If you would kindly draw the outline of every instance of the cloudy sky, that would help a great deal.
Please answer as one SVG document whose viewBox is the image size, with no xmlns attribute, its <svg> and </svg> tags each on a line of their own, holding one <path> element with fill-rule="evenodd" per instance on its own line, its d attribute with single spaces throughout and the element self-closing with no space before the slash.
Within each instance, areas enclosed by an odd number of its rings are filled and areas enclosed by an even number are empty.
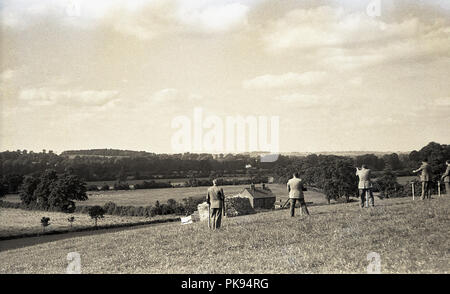
<svg viewBox="0 0 450 294">
<path fill-rule="evenodd" d="M 450 1 L 425 0 L 354 0 L 305 1 L 221 0 L 126 0 L 3 0 L 0 4 L 1 37 L 0 42 L 0 151 L 22 149 L 38 151 L 45 149 L 59 152 L 70 149 L 113 148 L 172 153 L 171 139 L 176 129 L 172 128 L 172 120 L 178 116 L 193 117 L 194 108 L 201 107 L 205 116 L 214 115 L 224 119 L 228 116 L 279 116 L 279 150 L 284 151 L 405 151 L 420 148 L 431 140 L 450 145 Z"/>
</svg>

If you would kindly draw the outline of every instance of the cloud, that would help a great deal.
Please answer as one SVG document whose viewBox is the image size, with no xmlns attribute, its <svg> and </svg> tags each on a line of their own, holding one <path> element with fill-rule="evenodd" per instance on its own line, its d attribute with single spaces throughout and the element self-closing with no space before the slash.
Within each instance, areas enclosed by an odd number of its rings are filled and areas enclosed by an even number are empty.
<svg viewBox="0 0 450 294">
<path fill-rule="evenodd" d="M 205 7 L 184 7 L 182 6 L 178 9 L 177 16 L 179 20 L 183 25 L 187 25 L 205 32 L 226 31 L 242 25 L 247 25 L 247 14 L 249 10 L 248 6 L 238 3 L 226 3 L 228 4 L 216 5 L 209 5 Z"/>
<path fill-rule="evenodd" d="M 313 71 L 309 72 L 301 73 L 302 74 L 291 72 L 279 75 L 264 75 L 256 77 L 252 79 L 246 80 L 243 83 L 243 87 L 247 89 L 266 89 L 287 88 L 291 88 L 310 85 L 318 83 L 322 81 L 326 78 L 327 74 L 325 72 L 317 71 Z"/>
<path fill-rule="evenodd" d="M 196 94 L 187 94 L 173 88 L 168 88 L 157 91 L 150 98 L 151 102 L 163 104 L 167 103 L 187 101 L 197 101 L 202 99 L 204 98 L 200 95 Z"/>
<path fill-rule="evenodd" d="M 33 2 L 33 1 L 20 0 L 17 2 L 9 1 L 1 8 L 3 25 L 13 28 L 24 28 L 31 25 L 36 21 L 43 18 L 51 18 L 56 19 L 65 24 L 85 28 L 97 25 L 111 28 L 117 32 L 144 40 L 151 40 L 157 37 L 172 33 L 196 33 L 207 34 L 219 32 L 226 32 L 240 27 L 247 24 L 248 6 L 237 2 L 226 3 L 198 0 L 131 0 L 124 1 L 118 0 L 53 0 Z"/>
<path fill-rule="evenodd" d="M 263 38 L 269 50 L 274 51 L 289 49 L 312 49 L 318 47 L 338 47 L 346 45 L 370 43 L 371 42 L 396 38 L 414 37 L 417 31 L 419 23 L 416 18 L 412 18 L 399 22 L 388 23 L 369 16 L 362 12 L 350 13 L 341 8 L 335 8 L 327 6 L 305 9 L 298 9 L 288 12 L 285 16 L 270 23 Z"/>
<path fill-rule="evenodd" d="M 442 97 L 444 98 L 439 98 L 434 100 L 434 105 L 439 106 L 446 107 L 450 107 L 450 97 Z"/>
<path fill-rule="evenodd" d="M 151 96 L 151 99 L 152 101 L 157 103 L 168 102 L 174 101 L 178 99 L 179 93 L 176 89 L 168 88 L 167 89 L 163 89 L 155 93 Z"/>
<path fill-rule="evenodd" d="M 0 73 L 0 81 L 2 81 L 2 82 L 14 79 L 18 75 L 18 71 L 17 70 L 7 69 Z"/>
<path fill-rule="evenodd" d="M 375 66 L 380 64 L 405 60 L 418 60 L 424 58 L 433 59 L 450 56 L 450 20 L 442 16 L 428 17 L 423 17 L 413 14 L 405 14 L 389 20 L 384 20 L 380 17 L 370 17 L 363 12 L 350 12 L 343 9 L 326 6 L 312 8 L 292 10 L 276 20 L 270 22 L 261 33 L 261 37 L 268 52 L 272 54 L 279 54 L 291 50 L 295 50 L 302 54 L 315 57 L 322 66 L 342 70 L 351 70 L 369 66 Z"/>
<path fill-rule="evenodd" d="M 317 108 L 315 107 L 324 108 L 337 107 L 338 105 L 343 106 L 346 104 L 345 101 L 340 101 L 335 97 L 328 95 L 311 94 L 295 93 L 291 93 L 273 97 L 273 100 L 284 104 L 288 104 L 292 105 L 296 107 L 305 108 Z"/>
<path fill-rule="evenodd" d="M 118 96 L 118 91 L 106 91 L 86 90 L 82 91 L 68 90 L 61 91 L 48 88 L 32 88 L 30 89 L 21 90 L 19 94 L 19 99 L 34 106 L 45 106 L 59 104 L 74 106 L 90 106 L 101 107 L 111 105 L 118 101 L 117 94 Z"/>
<path fill-rule="evenodd" d="M 320 97 L 316 95 L 311 95 L 305 94 L 294 93 L 290 94 L 287 94 L 275 97 L 274 99 L 277 101 L 289 103 L 295 103 L 304 106 L 313 106 L 320 105 Z"/>
</svg>

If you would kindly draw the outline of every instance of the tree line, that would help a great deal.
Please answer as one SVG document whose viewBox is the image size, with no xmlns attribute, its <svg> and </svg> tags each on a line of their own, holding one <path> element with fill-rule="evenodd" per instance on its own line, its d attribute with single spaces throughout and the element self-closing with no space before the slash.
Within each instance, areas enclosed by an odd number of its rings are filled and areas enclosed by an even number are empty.
<svg viewBox="0 0 450 294">
<path fill-rule="evenodd" d="M 276 162 L 261 162 L 260 158 L 246 154 L 222 154 L 214 156 L 210 154 L 157 154 L 140 151 L 125 151 L 109 149 L 101 149 L 78 151 L 67 151 L 58 155 L 50 151 L 36 153 L 23 150 L 0 152 L 0 195 L 17 192 L 27 177 L 39 178 L 50 168 L 57 174 L 76 175 L 80 181 L 90 181 L 113 180 L 117 181 L 116 188 L 120 189 L 128 185 L 123 184 L 128 178 L 147 180 L 137 185 L 138 188 L 169 187 L 168 183 L 159 184 L 151 179 L 158 178 L 185 178 L 187 186 L 208 185 L 209 181 L 198 180 L 202 177 L 228 177 L 245 174 L 252 181 L 261 181 L 264 177 L 271 176 L 279 183 L 285 183 L 294 170 L 300 172 L 307 185 L 323 190 L 329 199 L 333 199 L 356 194 L 356 178 L 353 167 L 365 164 L 373 170 L 380 190 L 391 189 L 395 191 L 400 187 L 392 187 L 396 176 L 412 175 L 412 170 L 420 166 L 420 160 L 427 158 L 435 178 L 444 172 L 445 167 L 443 163 L 450 158 L 450 145 L 432 142 L 419 150 L 415 150 L 407 154 L 387 154 L 380 156 L 369 154 L 354 156 L 317 155 L 299 156 L 280 155 Z"/>
</svg>

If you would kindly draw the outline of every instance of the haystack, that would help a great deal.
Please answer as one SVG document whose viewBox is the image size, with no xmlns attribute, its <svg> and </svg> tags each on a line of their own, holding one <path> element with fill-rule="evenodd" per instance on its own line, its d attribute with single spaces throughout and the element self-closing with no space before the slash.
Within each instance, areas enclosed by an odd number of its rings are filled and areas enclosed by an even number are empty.
<svg viewBox="0 0 450 294">
<path fill-rule="evenodd" d="M 205 201 L 197 206 L 198 212 L 199 217 L 200 221 L 207 221 L 209 216 L 208 207 L 208 205 Z"/>
</svg>

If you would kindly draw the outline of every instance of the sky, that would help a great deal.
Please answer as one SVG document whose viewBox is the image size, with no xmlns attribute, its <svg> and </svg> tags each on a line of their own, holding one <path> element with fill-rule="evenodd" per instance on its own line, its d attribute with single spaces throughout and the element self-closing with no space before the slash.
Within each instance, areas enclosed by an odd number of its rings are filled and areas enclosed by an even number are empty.
<svg viewBox="0 0 450 294">
<path fill-rule="evenodd" d="M 184 151 L 174 148 L 174 136 L 181 131 L 195 142 L 195 109 L 202 109 L 203 117 L 200 133 L 205 137 L 212 128 L 230 117 L 253 117 L 278 118 L 277 145 L 280 152 L 359 151 L 407 151 L 419 149 L 431 141 L 450 145 L 450 1 L 388 0 L 267 1 L 261 0 L 184 0 L 95 0 L 2 0 L 0 4 L 0 151 L 22 149 L 37 151 L 44 149 L 59 152 L 76 149 L 113 148 L 164 153 L 209 151 L 201 147 L 194 150 L 186 145 Z M 174 120 L 181 117 L 191 124 L 189 128 L 177 129 Z M 220 142 L 230 140 L 225 134 Z"/>
</svg>

